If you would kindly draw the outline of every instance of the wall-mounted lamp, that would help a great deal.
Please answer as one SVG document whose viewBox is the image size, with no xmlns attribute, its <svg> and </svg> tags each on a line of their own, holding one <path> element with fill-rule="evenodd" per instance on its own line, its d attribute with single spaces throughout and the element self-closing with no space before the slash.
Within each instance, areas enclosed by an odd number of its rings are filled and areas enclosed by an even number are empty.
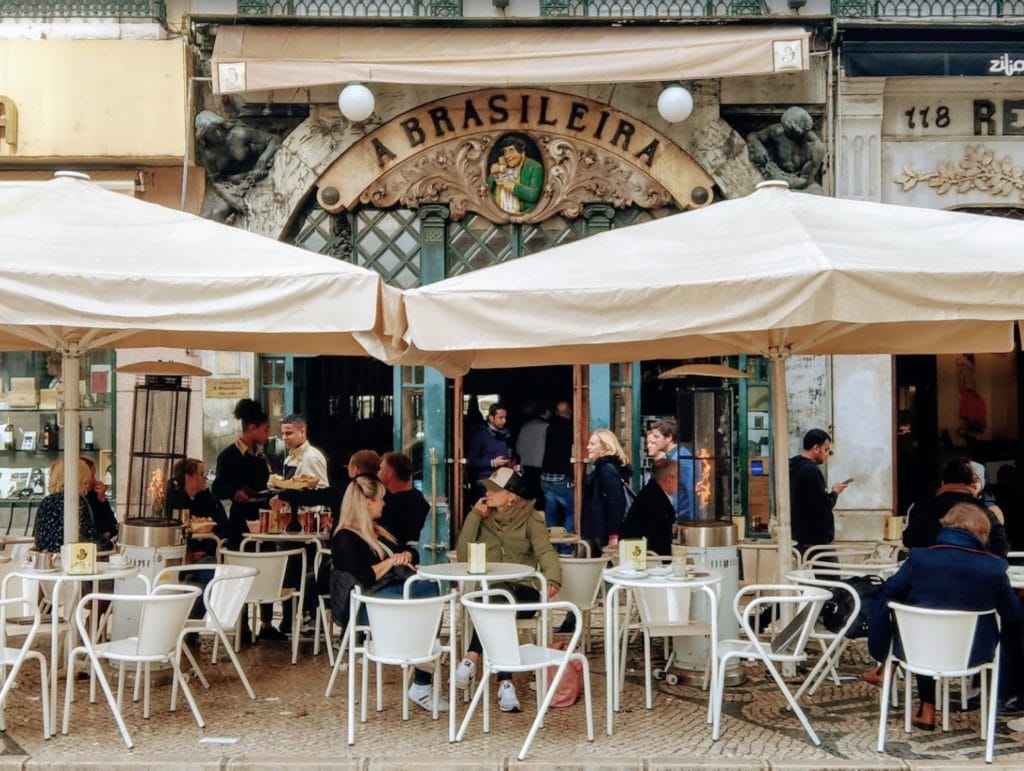
<svg viewBox="0 0 1024 771">
<path fill-rule="evenodd" d="M 372 91 L 362 83 L 350 83 L 343 88 L 339 94 L 338 103 L 341 114 L 350 121 L 357 123 L 365 121 L 373 114 L 375 107 L 375 100 Z"/>
<path fill-rule="evenodd" d="M 658 111 L 662 118 L 671 123 L 681 122 L 690 116 L 694 105 L 692 96 L 686 88 L 679 84 L 672 84 L 664 88 L 658 98 L 657 105 Z"/>
</svg>

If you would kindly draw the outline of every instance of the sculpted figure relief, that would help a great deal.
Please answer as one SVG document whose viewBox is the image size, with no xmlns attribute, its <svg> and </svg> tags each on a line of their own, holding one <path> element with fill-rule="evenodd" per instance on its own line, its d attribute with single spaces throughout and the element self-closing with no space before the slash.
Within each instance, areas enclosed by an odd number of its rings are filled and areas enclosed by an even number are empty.
<svg viewBox="0 0 1024 771">
<path fill-rule="evenodd" d="M 813 120 L 807 111 L 794 105 L 784 112 L 779 122 L 747 136 L 748 151 L 752 162 L 767 179 L 786 181 L 792 189 L 815 194 L 824 194 L 823 189 L 818 181 L 825 155 L 825 145 L 813 130 Z"/>
<path fill-rule="evenodd" d="M 209 110 L 204 110 L 195 117 L 195 131 L 199 164 L 206 169 L 210 187 L 201 212 L 202 216 L 221 222 L 229 222 L 246 211 L 245 196 L 254 184 L 265 177 L 269 170 L 272 158 L 280 143 L 278 138 L 269 132 L 237 123 Z"/>
<path fill-rule="evenodd" d="M 527 146 L 525 141 L 516 137 L 505 137 L 499 143 L 497 156 L 490 165 L 487 183 L 496 203 L 503 211 L 515 214 L 527 212 L 536 204 L 541 195 L 544 179 L 544 168 L 539 162 L 527 156 Z"/>
</svg>

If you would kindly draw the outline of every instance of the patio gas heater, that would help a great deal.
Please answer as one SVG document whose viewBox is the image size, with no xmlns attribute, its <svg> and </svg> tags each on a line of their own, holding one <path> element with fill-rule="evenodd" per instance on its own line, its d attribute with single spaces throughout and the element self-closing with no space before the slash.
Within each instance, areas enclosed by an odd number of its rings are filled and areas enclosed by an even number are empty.
<svg viewBox="0 0 1024 771">
<path fill-rule="evenodd" d="M 678 443 L 692 453 L 692 458 L 680 457 L 680 478 L 687 474 L 693 494 L 692 520 L 676 526 L 675 543 L 686 546 L 686 553 L 698 566 L 715 568 L 723 572 L 718 613 L 719 639 L 736 638 L 739 629 L 731 605 L 739 584 L 738 553 L 733 522 L 734 462 L 734 390 L 724 378 L 748 377 L 745 372 L 714 364 L 690 364 L 662 373 L 661 378 L 693 377 L 692 383 L 677 390 Z M 694 637 L 673 638 L 674 666 L 665 678 L 670 682 L 678 679 L 688 683 L 701 683 L 709 655 L 707 639 Z M 694 594 L 692 614 L 695 619 L 710 621 L 710 607 L 706 595 Z M 743 681 L 742 669 L 737 666 L 726 675 L 728 685 Z"/>
<path fill-rule="evenodd" d="M 191 399 L 191 377 L 210 375 L 208 371 L 188 364 L 164 361 L 145 361 L 119 367 L 117 372 L 136 375 L 126 502 L 118 540 L 121 551 L 130 563 L 140 568 L 141 573 L 152 581 L 165 566 L 179 565 L 184 561 L 186 538 L 185 528 L 177 513 L 168 509 L 167 500 L 174 465 L 187 457 L 188 424 Z M 129 592 L 141 589 L 141 581 L 119 581 L 116 588 Z"/>
</svg>

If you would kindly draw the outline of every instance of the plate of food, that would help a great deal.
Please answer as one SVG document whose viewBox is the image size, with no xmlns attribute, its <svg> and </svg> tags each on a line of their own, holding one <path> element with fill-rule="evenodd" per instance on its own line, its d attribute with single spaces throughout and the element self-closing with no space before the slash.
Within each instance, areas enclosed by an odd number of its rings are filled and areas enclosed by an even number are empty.
<svg viewBox="0 0 1024 771">
<path fill-rule="evenodd" d="M 316 487 L 318 480 L 314 477 L 304 475 L 300 475 L 287 479 L 277 474 L 271 474 L 268 480 L 268 487 L 272 490 L 301 490 L 312 489 Z"/>
</svg>

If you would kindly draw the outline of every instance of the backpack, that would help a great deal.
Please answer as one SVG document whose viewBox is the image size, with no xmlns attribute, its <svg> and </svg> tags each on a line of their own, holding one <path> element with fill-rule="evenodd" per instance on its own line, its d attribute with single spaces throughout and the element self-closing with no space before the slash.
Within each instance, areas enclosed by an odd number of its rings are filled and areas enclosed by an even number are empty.
<svg viewBox="0 0 1024 771">
<path fill-rule="evenodd" d="M 860 609 L 858 615 L 846 633 L 848 639 L 862 639 L 868 636 L 869 620 L 875 604 L 884 584 L 880 577 L 872 575 L 846 577 L 843 582 L 851 586 L 860 598 Z M 846 623 L 853 611 L 853 600 L 847 592 L 842 590 L 835 590 L 831 599 L 823 604 L 820 619 L 822 624 L 830 633 L 838 633 Z"/>
</svg>

